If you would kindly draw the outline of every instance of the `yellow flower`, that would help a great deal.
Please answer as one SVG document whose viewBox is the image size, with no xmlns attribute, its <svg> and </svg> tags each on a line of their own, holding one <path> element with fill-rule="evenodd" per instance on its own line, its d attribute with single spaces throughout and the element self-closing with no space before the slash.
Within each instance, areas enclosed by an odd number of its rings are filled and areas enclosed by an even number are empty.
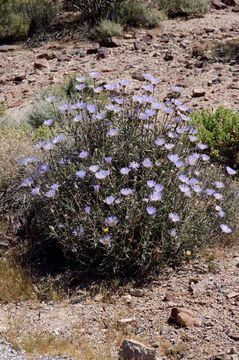
<svg viewBox="0 0 239 360">
<path fill-rule="evenodd" d="M 191 256 L 192 254 L 190 250 L 187 250 L 185 254 L 187 255 L 185 256 Z"/>
<path fill-rule="evenodd" d="M 103 232 L 107 234 L 108 232 L 109 234 L 109 229 L 110 228 L 107 227 L 103 228 Z"/>
</svg>

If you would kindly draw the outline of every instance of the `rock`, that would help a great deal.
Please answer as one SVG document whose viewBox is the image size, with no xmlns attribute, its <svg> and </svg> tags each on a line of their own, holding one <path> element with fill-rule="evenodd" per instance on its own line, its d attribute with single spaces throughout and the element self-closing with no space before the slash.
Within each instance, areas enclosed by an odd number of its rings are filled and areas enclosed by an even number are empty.
<svg viewBox="0 0 239 360">
<path fill-rule="evenodd" d="M 174 57 L 171 51 L 167 51 L 164 57 L 164 60 L 167 61 L 171 61 L 175 58 Z"/>
<path fill-rule="evenodd" d="M 129 40 L 133 38 L 134 37 L 130 34 L 125 34 L 124 37 L 124 39 Z"/>
<path fill-rule="evenodd" d="M 136 324 L 136 319 L 134 318 L 122 318 L 124 319 L 120 319 L 117 321 L 118 325 L 123 325 L 123 326 L 131 324 Z"/>
<path fill-rule="evenodd" d="M 239 341 L 239 332 L 231 332 L 233 333 L 229 333 L 228 335 L 231 339 L 235 341 Z"/>
<path fill-rule="evenodd" d="M 236 1 L 234 0 L 223 0 L 223 3 L 229 6 L 235 6 L 236 5 Z"/>
<path fill-rule="evenodd" d="M 239 293 L 237 292 L 231 292 L 227 295 L 228 299 L 231 299 L 239 297 Z"/>
<path fill-rule="evenodd" d="M 52 53 L 47 53 L 47 52 L 45 53 L 41 53 L 37 55 L 37 59 L 41 59 L 52 60 L 52 59 L 57 58 L 56 54 Z"/>
<path fill-rule="evenodd" d="M 143 36 L 142 41 L 148 45 L 150 45 L 152 43 L 153 37 L 151 34 L 145 34 L 147 35 Z"/>
<path fill-rule="evenodd" d="M 97 302 L 102 302 L 104 299 L 104 295 L 100 293 L 98 294 L 94 297 L 94 300 Z"/>
<path fill-rule="evenodd" d="M 19 46 L 15 45 L 16 46 L 12 45 L 1 45 L 0 48 L 0 52 L 11 52 L 19 50 Z"/>
<path fill-rule="evenodd" d="M 140 51 L 139 50 L 143 51 L 146 51 L 146 48 L 145 43 L 144 43 L 141 41 L 135 41 L 134 44 L 134 50 Z"/>
<path fill-rule="evenodd" d="M 99 42 L 100 47 L 107 48 L 115 48 L 120 46 L 121 45 L 119 41 L 115 38 L 108 37 L 103 39 Z"/>
<path fill-rule="evenodd" d="M 239 5 L 237 5 L 231 9 L 233 10 L 231 11 L 235 12 L 239 12 Z"/>
<path fill-rule="evenodd" d="M 129 290 L 131 296 L 138 297 L 143 297 L 144 295 L 144 290 L 142 289 L 132 288 L 131 290 L 130 288 L 130 292 Z"/>
<path fill-rule="evenodd" d="M 24 74 L 17 74 L 16 76 L 15 74 L 14 81 L 16 84 L 20 83 L 24 80 L 26 79 L 26 75 Z"/>
<path fill-rule="evenodd" d="M 132 79 L 144 82 L 145 80 L 145 79 L 142 73 L 138 72 L 136 72 L 132 74 Z"/>
<path fill-rule="evenodd" d="M 122 296 L 122 299 L 124 303 L 129 305 L 130 303 L 131 305 L 132 300 L 132 296 L 128 294 L 129 295 L 126 295 Z"/>
<path fill-rule="evenodd" d="M 124 340 L 120 348 L 119 353 L 119 358 L 123 360 L 157 360 L 156 355 L 156 350 L 153 348 L 148 347 L 143 344 L 139 342 L 134 340 L 133 340 L 128 339 Z"/>
<path fill-rule="evenodd" d="M 107 57 L 110 53 L 109 49 L 104 47 L 102 47 L 98 50 L 97 59 L 103 59 Z"/>
<path fill-rule="evenodd" d="M 215 9 L 219 10 L 228 8 L 227 7 L 227 5 L 222 2 L 223 1 L 217 0 L 212 0 L 212 5 Z"/>
<path fill-rule="evenodd" d="M 186 328 L 198 326 L 201 326 L 202 323 L 201 320 L 200 320 L 194 316 L 193 312 L 187 309 L 183 308 L 173 308 L 171 311 L 171 313 L 168 322 L 171 323 L 175 324 L 181 327 L 186 327 Z"/>
<path fill-rule="evenodd" d="M 188 292 L 184 292 L 180 291 L 168 290 L 170 291 L 167 291 L 163 299 L 163 301 L 168 301 L 166 302 L 171 301 L 169 302 L 177 300 L 183 297 L 188 295 L 189 294 Z"/>
<path fill-rule="evenodd" d="M 86 53 L 89 55 L 93 54 L 97 54 L 98 52 L 98 48 L 90 48 L 86 50 Z"/>
<path fill-rule="evenodd" d="M 199 87 L 194 89 L 193 88 L 192 97 L 196 98 L 205 96 L 206 92 L 203 88 Z"/>
<path fill-rule="evenodd" d="M 40 59 L 34 62 L 34 68 L 36 69 L 40 69 L 38 70 L 49 68 L 49 64 L 47 60 L 45 59 Z"/>
<path fill-rule="evenodd" d="M 163 33 L 160 37 L 160 41 L 164 43 L 168 43 L 170 41 L 170 37 L 168 35 L 164 34 Z"/>
</svg>

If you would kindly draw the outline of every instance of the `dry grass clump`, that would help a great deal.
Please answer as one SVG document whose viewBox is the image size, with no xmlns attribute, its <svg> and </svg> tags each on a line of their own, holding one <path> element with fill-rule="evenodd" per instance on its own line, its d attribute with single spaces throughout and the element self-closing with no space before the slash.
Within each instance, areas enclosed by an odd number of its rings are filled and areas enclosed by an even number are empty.
<svg viewBox="0 0 239 360">
<path fill-rule="evenodd" d="M 26 300 L 35 298 L 33 287 L 30 276 L 26 273 L 20 265 L 16 264 L 5 259 L 0 259 L 0 302 L 13 302 Z"/>
</svg>

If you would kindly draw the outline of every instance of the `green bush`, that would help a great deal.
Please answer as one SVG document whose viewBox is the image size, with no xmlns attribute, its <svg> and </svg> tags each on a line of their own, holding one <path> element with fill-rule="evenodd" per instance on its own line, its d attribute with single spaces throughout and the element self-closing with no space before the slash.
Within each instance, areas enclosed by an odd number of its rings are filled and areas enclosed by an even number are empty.
<svg viewBox="0 0 239 360">
<path fill-rule="evenodd" d="M 107 37 L 117 36 L 121 34 L 123 30 L 121 24 L 108 20 L 102 20 L 99 24 L 99 25 L 94 28 L 90 35 L 91 35 L 92 38 L 99 40 L 103 39 Z"/>
<path fill-rule="evenodd" d="M 216 111 L 212 112 L 204 110 L 204 111 L 195 112 L 193 115 L 193 124 L 197 128 L 199 132 L 199 136 L 202 141 L 207 143 L 209 147 L 210 153 L 214 159 L 227 164 L 234 167 L 239 168 L 239 112 L 234 110 L 228 109 L 223 107 L 219 107 Z"/>
<path fill-rule="evenodd" d="M 108 21 L 119 23 L 123 26 L 127 25 L 132 26 L 138 27 L 142 26 L 150 28 L 157 26 L 159 23 L 160 18 L 159 14 L 155 9 L 151 9 L 142 2 L 144 1 L 136 0 L 116 0 L 112 1 L 106 0 L 75 0 L 74 3 L 78 8 L 81 12 L 85 21 L 91 25 L 97 25 L 103 20 L 110 20 Z M 109 28 L 110 24 L 106 24 L 103 25 Z"/>
<path fill-rule="evenodd" d="M 50 23 L 56 14 L 57 8 L 56 4 L 47 0 L 0 0 L 0 39 L 7 38 L 21 38 L 26 36 L 30 33 L 33 33 L 37 31 Z"/>
<path fill-rule="evenodd" d="M 126 95 L 127 80 L 121 80 L 114 84 L 106 84 L 102 81 L 96 81 L 100 76 L 97 72 L 92 72 L 90 81 L 80 78 L 77 87 L 79 94 L 78 101 L 59 105 L 60 115 L 54 120 L 47 119 L 43 126 L 48 126 L 52 135 L 49 140 L 41 141 L 36 145 L 42 154 L 40 160 L 33 160 L 31 156 L 20 161 L 26 172 L 27 177 L 22 180 L 23 196 L 29 198 L 29 212 L 25 214 L 29 220 L 27 236 L 28 240 L 34 234 L 37 241 L 44 245 L 44 239 L 51 239 L 63 249 L 68 263 L 75 263 L 78 269 L 111 275 L 142 275 L 166 263 L 177 262 L 187 254 L 197 255 L 200 247 L 217 239 L 221 232 L 229 233 L 233 230 L 227 225 L 232 219 L 227 215 L 237 200 L 235 192 L 230 192 L 230 179 L 224 184 L 226 176 L 224 171 L 210 164 L 209 157 L 202 151 L 207 147 L 199 142 L 195 142 L 195 129 L 188 125 L 189 116 L 179 100 L 164 104 L 157 101 L 153 95 L 158 79 L 148 74 L 144 74 L 148 84 L 142 88 L 143 94 Z M 88 87 L 92 90 L 92 96 L 83 101 L 83 94 Z M 101 102 L 106 96 L 109 101 Z"/>
<path fill-rule="evenodd" d="M 165 11 L 166 14 L 171 17 L 178 16 L 189 16 L 202 15 L 208 11 L 209 7 L 209 0 L 159 0 L 159 5 L 162 10 Z"/>
</svg>

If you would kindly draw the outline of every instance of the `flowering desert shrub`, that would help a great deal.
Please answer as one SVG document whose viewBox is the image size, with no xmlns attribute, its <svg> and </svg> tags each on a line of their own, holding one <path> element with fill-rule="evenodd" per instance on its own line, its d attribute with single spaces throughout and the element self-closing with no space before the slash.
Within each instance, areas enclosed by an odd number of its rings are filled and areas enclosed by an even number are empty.
<svg viewBox="0 0 239 360">
<path fill-rule="evenodd" d="M 35 232 L 39 238 L 50 238 L 63 247 L 67 259 L 75 262 L 81 270 L 94 269 L 97 273 L 112 274 L 143 274 L 163 264 L 178 260 L 188 254 L 197 254 L 199 247 L 217 238 L 222 232 L 228 234 L 232 232 L 227 213 L 228 203 L 231 209 L 237 194 L 230 192 L 230 183 L 226 172 L 233 176 L 236 172 L 230 167 L 220 170 L 210 163 L 210 157 L 204 153 L 208 146 L 198 141 L 197 132 L 189 123 L 190 119 L 188 109 L 179 99 L 161 103 L 155 98 L 154 93 L 159 80 L 151 75 L 145 74 L 146 85 L 142 88 L 143 94 L 129 95 L 127 91 L 128 81 L 124 79 L 112 84 L 99 82 L 100 74 L 92 71 L 89 82 L 85 77 L 77 78 L 78 100 L 72 103 L 63 103 L 59 106 L 60 116 L 56 119 L 45 119 L 44 126 L 50 129 L 51 139 L 37 142 L 36 147 L 42 153 L 40 161 L 34 156 L 18 159 L 18 163 L 32 173 L 22 180 L 21 185 L 31 202 L 31 217 Z M 86 102 L 81 99 L 87 88 L 94 95 Z M 180 92 L 179 87 L 173 87 L 174 92 Z M 48 102 L 55 102 L 55 98 L 49 97 Z M 103 93 L 107 101 L 100 101 Z"/>
</svg>

